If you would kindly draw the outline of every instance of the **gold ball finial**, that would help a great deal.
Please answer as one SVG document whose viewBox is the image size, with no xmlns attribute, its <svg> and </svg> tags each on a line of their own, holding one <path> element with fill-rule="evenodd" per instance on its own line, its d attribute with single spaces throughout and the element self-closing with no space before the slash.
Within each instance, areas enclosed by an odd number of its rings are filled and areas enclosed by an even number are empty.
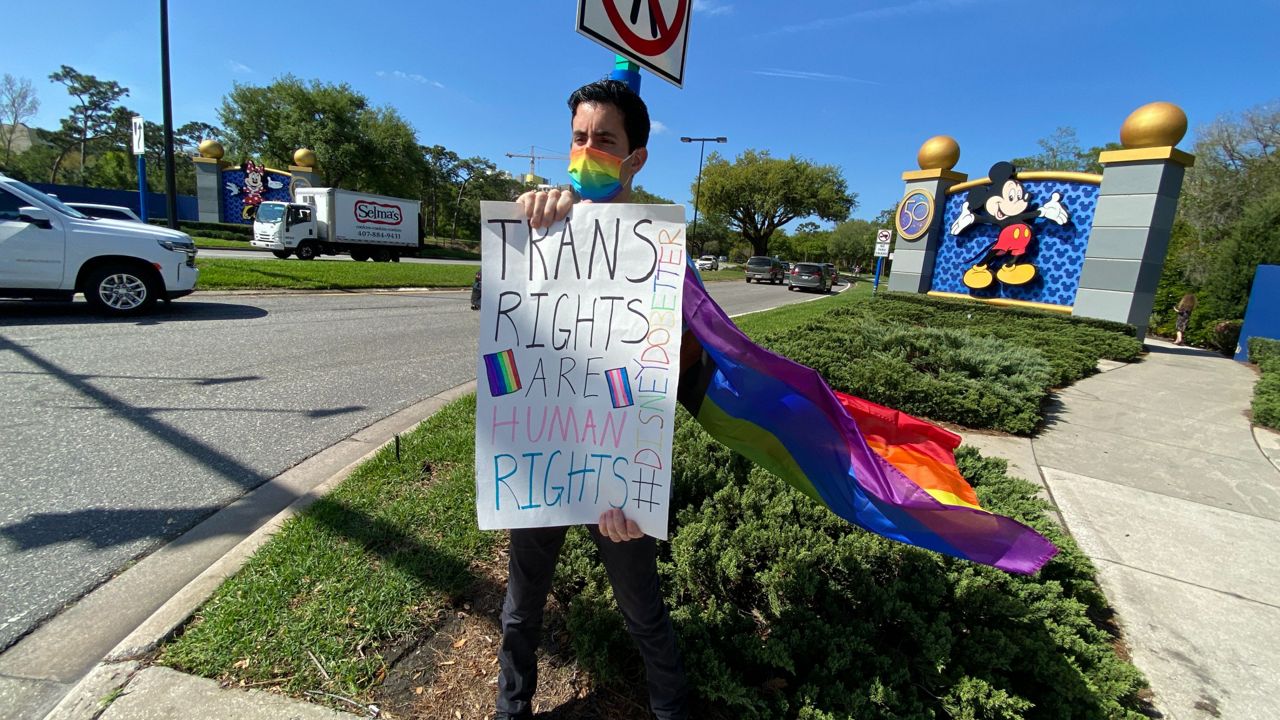
<svg viewBox="0 0 1280 720">
<path fill-rule="evenodd" d="M 205 139 L 198 144 L 198 151 L 202 157 L 213 159 L 221 159 L 224 155 L 224 148 L 218 141 L 211 139 Z"/>
<path fill-rule="evenodd" d="M 917 159 L 920 169 L 925 170 L 935 169 L 950 170 L 957 164 L 960 156 L 960 147 L 954 138 L 944 135 L 939 135 L 930 138 L 923 143 L 918 152 Z"/>
<path fill-rule="evenodd" d="M 301 148 L 296 150 L 293 156 L 294 164 L 298 166 L 307 167 L 315 167 L 316 159 L 315 154 L 312 150 L 305 148 Z"/>
<path fill-rule="evenodd" d="M 1188 123 L 1185 112 L 1176 104 L 1161 101 L 1146 104 L 1132 112 L 1123 123 L 1120 133 L 1121 144 L 1126 148 L 1131 149 L 1175 146 L 1186 134 Z"/>
</svg>

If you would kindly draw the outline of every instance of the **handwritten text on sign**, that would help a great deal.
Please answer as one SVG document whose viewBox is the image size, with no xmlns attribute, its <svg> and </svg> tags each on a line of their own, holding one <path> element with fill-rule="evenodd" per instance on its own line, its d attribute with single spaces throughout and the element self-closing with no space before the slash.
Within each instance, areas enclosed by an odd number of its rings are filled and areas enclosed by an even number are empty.
<svg viewBox="0 0 1280 720">
<path fill-rule="evenodd" d="M 649 536 L 666 538 L 671 475 L 671 446 L 679 368 L 682 290 L 686 256 L 682 206 L 579 204 L 567 221 L 543 230 L 532 230 L 515 203 L 482 202 L 482 296 L 479 341 L 476 444 L 478 521 L 482 530 L 594 523 L 608 508 L 619 508 Z"/>
</svg>

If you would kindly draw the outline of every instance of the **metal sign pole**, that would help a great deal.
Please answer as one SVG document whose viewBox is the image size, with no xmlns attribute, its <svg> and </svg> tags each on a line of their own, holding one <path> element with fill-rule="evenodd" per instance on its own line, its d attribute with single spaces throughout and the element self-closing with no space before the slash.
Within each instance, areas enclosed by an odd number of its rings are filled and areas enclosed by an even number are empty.
<svg viewBox="0 0 1280 720">
<path fill-rule="evenodd" d="M 873 284 L 873 296 L 876 294 L 880 280 L 883 260 L 883 257 L 876 257 L 876 263 L 875 274 Z"/>
<path fill-rule="evenodd" d="M 131 123 L 132 137 L 132 150 L 136 157 L 139 194 L 139 212 L 141 220 L 145 223 L 148 219 L 147 206 L 147 188 L 145 156 L 145 125 L 142 116 L 134 116 Z"/>
</svg>

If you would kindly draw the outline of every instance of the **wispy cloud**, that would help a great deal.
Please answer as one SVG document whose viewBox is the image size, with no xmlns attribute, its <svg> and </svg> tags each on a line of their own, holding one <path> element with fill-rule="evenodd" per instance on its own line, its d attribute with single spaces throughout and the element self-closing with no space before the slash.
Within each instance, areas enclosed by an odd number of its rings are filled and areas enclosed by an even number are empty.
<svg viewBox="0 0 1280 720">
<path fill-rule="evenodd" d="M 868 8 L 849 14 L 818 19 L 803 23 L 783 26 L 755 37 L 762 37 L 824 29 L 861 21 L 877 20 L 901 16 L 937 12 L 971 6 L 980 0 L 908 0 L 904 3 L 901 0 L 877 7 Z"/>
<path fill-rule="evenodd" d="M 252 68 L 242 63 L 232 60 L 228 60 L 227 63 L 228 68 L 234 73 L 241 74 L 250 74 L 255 72 Z"/>
<path fill-rule="evenodd" d="M 780 69 L 776 68 L 768 68 L 760 70 L 750 71 L 754 74 L 763 76 L 805 80 L 810 80 L 830 82 L 843 82 L 874 85 L 884 85 L 880 82 L 842 75 L 826 73 Z"/>
<path fill-rule="evenodd" d="M 651 120 L 651 134 L 662 134 L 668 132 L 669 128 L 663 123 L 657 120 Z"/>
<path fill-rule="evenodd" d="M 429 85 L 437 88 L 444 89 L 445 85 L 438 81 L 426 77 L 417 73 L 410 73 L 400 70 L 387 71 L 379 70 L 374 73 L 378 77 L 392 77 L 403 80 L 409 80 L 420 84 Z"/>
<path fill-rule="evenodd" d="M 732 13 L 734 10 L 734 6 L 719 0 L 695 0 L 693 8 L 694 12 L 710 16 L 714 16 Z"/>
</svg>

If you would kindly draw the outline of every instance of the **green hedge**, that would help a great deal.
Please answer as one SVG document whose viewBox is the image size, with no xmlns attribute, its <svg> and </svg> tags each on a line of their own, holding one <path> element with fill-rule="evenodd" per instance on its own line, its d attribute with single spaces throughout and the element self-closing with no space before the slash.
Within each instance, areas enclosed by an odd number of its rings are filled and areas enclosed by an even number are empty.
<svg viewBox="0 0 1280 720">
<path fill-rule="evenodd" d="M 841 314 L 829 320 L 810 321 L 790 332 L 765 336 L 763 344 L 820 372 L 831 386 L 916 415 L 982 428 L 994 428 L 1013 433 L 1032 433 L 1041 419 L 1040 406 L 1048 394 L 1053 376 L 1050 365 L 1042 353 L 996 338 L 978 336 L 958 330 L 884 323 L 866 318 Z"/>
<path fill-rule="evenodd" d="M 1258 337 L 1253 337 L 1248 340 L 1249 359 L 1258 365 L 1262 374 L 1255 387 L 1252 403 L 1252 418 L 1254 423 L 1280 431 L 1280 340 Z"/>
<path fill-rule="evenodd" d="M 974 301 L 931 296 L 924 294 L 894 292 L 887 296 L 896 301 L 913 302 L 945 310 L 959 310 L 984 317 L 997 318 L 1015 317 L 1037 319 L 1049 318 L 1063 321 L 1076 325 L 1082 325 L 1120 334 L 1136 337 L 1136 327 L 1131 324 L 1101 319 L 1076 316 L 1036 309 L 995 305 Z"/>
<path fill-rule="evenodd" d="M 1135 360 L 1143 349 L 1125 325 L 1100 321 L 1080 321 L 1058 315 L 896 294 L 835 308 L 817 320 L 801 321 L 784 329 L 772 329 L 758 338 L 762 345 L 818 370 L 834 388 L 921 416 L 977 428 L 992 428 L 1025 435 L 1033 432 L 1043 417 L 1043 402 L 1052 388 L 1063 386 L 1095 372 L 1100 357 L 1126 362 Z"/>
<path fill-rule="evenodd" d="M 1015 517 L 1049 536 L 1062 552 L 1034 577 L 1019 576 L 896 543 L 853 527 L 714 442 L 683 413 L 676 431 L 674 508 L 679 508 L 670 544 L 660 545 L 663 584 L 699 706 L 693 716 L 713 718 L 861 718 L 865 717 L 1058 718 L 1139 718 L 1141 674 L 1115 654 L 1115 639 L 1094 620 L 1110 614 L 1087 558 L 1045 514 L 1034 485 L 1005 475 L 1005 461 L 983 458 L 969 447 L 957 453 L 961 469 L 988 509 Z M 643 670 L 612 601 L 606 575 L 585 533 L 575 528 L 562 556 L 553 592 L 566 605 L 576 658 L 606 682 L 634 682 Z"/>
<path fill-rule="evenodd" d="M 252 225 L 187 221 L 179 221 L 179 230 L 188 234 L 225 240 L 249 242 L 252 238 Z M 153 219 L 149 221 L 153 225 L 167 226 L 167 221 Z"/>
<path fill-rule="evenodd" d="M 1280 359 L 1280 340 L 1262 337 L 1250 337 L 1247 342 L 1248 352 L 1248 357 L 1251 362 L 1261 365 L 1266 361 L 1270 359 Z"/>
</svg>

